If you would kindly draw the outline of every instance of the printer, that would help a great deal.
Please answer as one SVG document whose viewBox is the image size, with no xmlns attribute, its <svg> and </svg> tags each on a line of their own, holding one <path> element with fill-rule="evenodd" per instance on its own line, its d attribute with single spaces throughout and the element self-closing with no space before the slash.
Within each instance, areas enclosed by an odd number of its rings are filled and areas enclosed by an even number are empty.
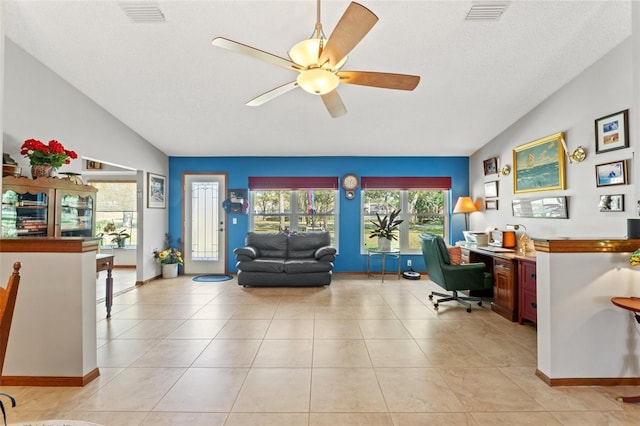
<svg viewBox="0 0 640 426">
<path fill-rule="evenodd" d="M 467 244 L 473 244 L 479 246 L 477 247 L 487 246 L 489 242 L 489 233 L 482 231 L 463 231 L 464 238 Z"/>
</svg>

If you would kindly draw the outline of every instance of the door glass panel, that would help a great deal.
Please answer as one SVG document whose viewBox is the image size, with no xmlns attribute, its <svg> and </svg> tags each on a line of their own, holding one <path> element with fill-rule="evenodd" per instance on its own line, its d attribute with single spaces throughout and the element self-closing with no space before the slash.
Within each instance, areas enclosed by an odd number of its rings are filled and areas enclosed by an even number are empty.
<svg viewBox="0 0 640 426">
<path fill-rule="evenodd" d="M 218 260 L 219 255 L 218 238 L 218 226 L 219 222 L 218 209 L 220 203 L 218 199 L 218 182 L 191 182 L 191 189 L 192 196 L 191 203 L 191 224 L 192 228 L 191 233 L 191 259 L 195 261 L 203 261 Z"/>
</svg>

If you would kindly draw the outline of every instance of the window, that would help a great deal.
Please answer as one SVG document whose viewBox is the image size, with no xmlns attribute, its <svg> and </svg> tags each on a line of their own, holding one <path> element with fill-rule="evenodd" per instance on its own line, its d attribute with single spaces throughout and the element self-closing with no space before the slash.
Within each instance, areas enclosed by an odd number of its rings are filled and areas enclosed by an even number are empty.
<svg viewBox="0 0 640 426">
<path fill-rule="evenodd" d="M 362 190 L 362 225 L 361 229 L 362 241 L 361 251 L 365 252 L 369 248 L 376 248 L 378 243 L 376 238 L 369 238 L 369 234 L 372 228 L 370 221 L 376 219 L 376 212 L 381 216 L 387 215 L 395 209 L 401 209 L 400 219 L 404 219 L 398 234 L 398 241 L 392 241 L 392 248 L 399 248 L 402 253 L 421 253 L 421 247 L 419 237 L 421 232 L 432 232 L 446 238 L 449 232 L 448 216 L 444 213 L 448 211 L 450 179 L 444 178 L 368 178 L 362 177 Z M 429 189 L 415 188 L 417 185 Z M 396 185 L 398 188 L 389 188 Z"/>
<path fill-rule="evenodd" d="M 137 245 L 137 185 L 135 181 L 91 181 L 90 184 L 99 190 L 96 197 L 96 231 L 97 235 L 104 234 L 102 244 L 114 245 L 113 236 L 108 235 L 112 232 L 119 232 L 124 230 L 130 237 L 125 241 L 126 245 L 133 246 Z M 104 232 L 104 229 L 111 224 L 115 225 L 115 231 L 110 231 Z"/>
<path fill-rule="evenodd" d="M 302 232 L 327 231 L 331 234 L 331 242 L 335 247 L 337 243 L 337 201 L 338 197 L 337 184 L 338 178 L 295 178 L 249 178 L 250 194 L 250 229 L 255 232 L 297 231 Z M 273 188 L 278 186 L 282 188 Z"/>
</svg>

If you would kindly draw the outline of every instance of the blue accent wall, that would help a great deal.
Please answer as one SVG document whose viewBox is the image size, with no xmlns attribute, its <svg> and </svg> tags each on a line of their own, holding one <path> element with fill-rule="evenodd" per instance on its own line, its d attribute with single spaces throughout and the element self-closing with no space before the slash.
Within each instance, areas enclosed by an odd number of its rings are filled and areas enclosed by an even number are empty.
<svg viewBox="0 0 640 426">
<path fill-rule="evenodd" d="M 182 236 L 182 174 L 189 172 L 227 173 L 228 177 L 227 184 L 228 188 L 248 188 L 248 176 L 335 176 L 340 178 L 347 173 L 354 173 L 358 176 L 450 176 L 452 180 L 451 198 L 455 200 L 460 196 L 469 195 L 469 157 L 340 157 L 169 157 L 169 196 L 168 200 L 169 218 L 169 233 L 173 236 Z M 340 187 L 339 210 L 339 255 L 334 263 L 336 272 L 366 272 L 366 256 L 360 253 L 360 187 L 356 192 L 355 200 L 347 200 L 344 195 L 344 190 Z M 233 249 L 243 245 L 249 222 L 247 214 L 230 214 L 226 225 L 228 242 L 227 268 L 231 273 L 236 271 Z M 464 215 L 450 215 L 451 227 L 451 243 L 463 239 Z M 421 255 L 403 255 L 403 270 L 407 259 L 413 259 L 413 270 L 424 271 L 424 262 Z M 237 218 L 237 224 L 230 224 L 233 218 Z"/>
</svg>

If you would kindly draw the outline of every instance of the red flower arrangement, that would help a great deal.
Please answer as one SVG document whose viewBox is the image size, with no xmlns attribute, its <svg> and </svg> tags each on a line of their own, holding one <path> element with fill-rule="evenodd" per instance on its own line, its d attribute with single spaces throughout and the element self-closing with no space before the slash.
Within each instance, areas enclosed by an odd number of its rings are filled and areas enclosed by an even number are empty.
<svg viewBox="0 0 640 426">
<path fill-rule="evenodd" d="M 28 139 L 22 144 L 20 154 L 30 159 L 30 165 L 38 165 L 49 164 L 54 168 L 58 168 L 65 164 L 69 164 L 71 160 L 77 158 L 77 153 L 71 150 L 66 150 L 62 144 L 56 140 L 51 140 L 46 144 L 38 140 L 32 139 Z"/>
</svg>

